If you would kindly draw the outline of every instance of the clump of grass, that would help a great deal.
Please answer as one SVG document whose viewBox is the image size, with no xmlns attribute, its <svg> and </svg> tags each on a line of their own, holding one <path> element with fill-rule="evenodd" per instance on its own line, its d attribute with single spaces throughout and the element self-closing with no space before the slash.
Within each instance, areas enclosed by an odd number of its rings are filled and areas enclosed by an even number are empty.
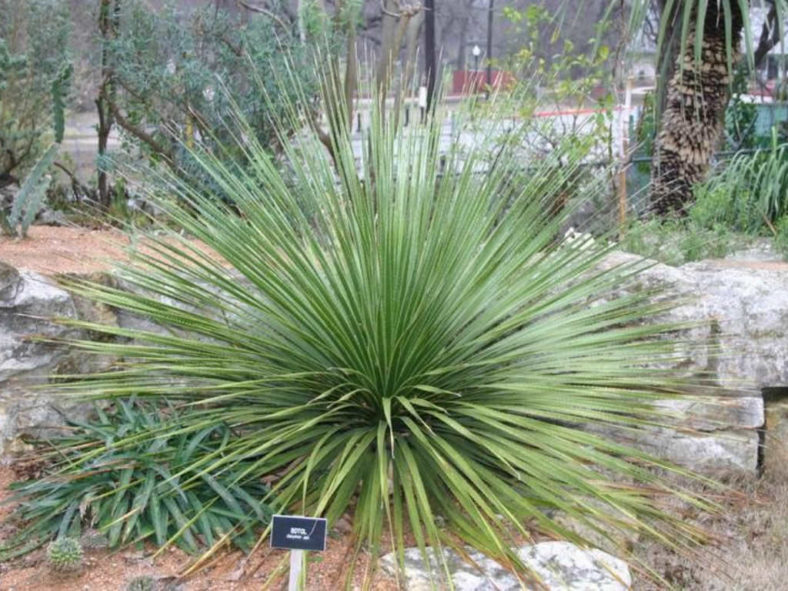
<svg viewBox="0 0 788 591">
<path fill-rule="evenodd" d="M 673 511 L 688 521 L 706 529 L 715 541 L 703 554 L 693 561 L 652 542 L 642 543 L 635 549 L 642 561 L 651 565 L 662 578 L 663 583 L 656 583 L 653 579 L 636 574 L 634 588 L 650 591 L 662 591 L 668 583 L 671 589 L 702 589 L 712 591 L 747 591 L 760 588 L 765 591 L 782 591 L 788 578 L 788 509 L 784 501 L 788 496 L 788 471 L 766 471 L 761 478 L 734 474 L 725 479 L 730 491 L 722 496 L 689 483 L 699 494 L 715 495 L 723 509 L 713 514 L 697 512 L 680 503 L 674 503 Z"/>
<path fill-rule="evenodd" d="M 709 258 L 721 258 L 746 245 L 752 240 L 747 237 L 736 233 L 724 225 L 718 224 L 711 229 L 698 225 L 692 218 L 668 219 L 651 218 L 647 220 L 637 221 L 630 224 L 620 240 L 621 249 L 674 266 Z"/>
<path fill-rule="evenodd" d="M 754 153 L 740 153 L 724 164 L 720 172 L 711 176 L 707 181 L 695 187 L 695 203 L 688 214 L 700 227 L 711 228 L 717 225 L 723 225 L 735 231 L 752 235 L 773 235 L 775 223 L 788 213 L 788 145 L 779 145 L 775 142 L 771 148 L 759 150 Z"/>
</svg>

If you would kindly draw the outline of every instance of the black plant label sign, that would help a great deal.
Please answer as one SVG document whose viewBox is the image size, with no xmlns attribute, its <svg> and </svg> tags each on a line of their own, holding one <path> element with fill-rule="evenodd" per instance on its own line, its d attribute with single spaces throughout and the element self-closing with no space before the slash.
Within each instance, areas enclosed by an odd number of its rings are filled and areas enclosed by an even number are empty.
<svg viewBox="0 0 788 591">
<path fill-rule="evenodd" d="M 272 524 L 271 547 L 292 550 L 324 551 L 326 547 L 327 523 L 326 518 L 314 518 L 298 516 L 274 515 Z"/>
</svg>

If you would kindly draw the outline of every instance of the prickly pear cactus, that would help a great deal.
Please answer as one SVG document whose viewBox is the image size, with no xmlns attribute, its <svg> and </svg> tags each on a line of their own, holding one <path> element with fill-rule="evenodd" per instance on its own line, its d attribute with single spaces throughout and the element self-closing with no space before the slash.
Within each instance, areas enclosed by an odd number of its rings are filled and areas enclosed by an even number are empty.
<svg viewBox="0 0 788 591">
<path fill-rule="evenodd" d="M 57 539 L 50 543 L 47 549 L 47 562 L 49 566 L 53 571 L 66 573 L 81 570 L 83 563 L 83 550 L 81 544 L 77 539 L 66 537 L 62 537 Z"/>
</svg>

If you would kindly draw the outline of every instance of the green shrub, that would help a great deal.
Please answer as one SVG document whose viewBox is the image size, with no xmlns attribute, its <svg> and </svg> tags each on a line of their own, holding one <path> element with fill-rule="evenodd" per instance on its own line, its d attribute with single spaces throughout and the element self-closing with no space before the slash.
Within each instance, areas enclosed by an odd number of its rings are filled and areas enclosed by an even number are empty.
<svg viewBox="0 0 788 591">
<path fill-rule="evenodd" d="M 202 472 L 201 461 L 223 458 L 232 436 L 231 429 L 219 422 L 196 429 L 186 426 L 188 414 L 133 401 L 117 400 L 115 413 L 100 411 L 98 421 L 74 425 L 75 434 L 51 440 L 52 456 L 61 459 L 45 476 L 12 485 L 14 501 L 20 503 L 13 517 L 23 525 L 14 542 L 4 548 L 5 553 L 33 538 L 44 541 L 53 537 L 78 536 L 83 527 L 90 526 L 105 532 L 110 549 L 151 538 L 161 547 L 173 540 L 186 551 L 195 552 L 225 537 L 246 550 L 255 542 L 255 530 L 268 522 L 271 511 L 261 500 L 269 491 L 259 480 L 242 474 L 244 463 L 229 469 Z"/>
<path fill-rule="evenodd" d="M 282 146 L 294 180 L 286 183 L 277 164 L 253 135 L 239 130 L 251 168 L 238 171 L 207 151 L 195 150 L 191 156 L 221 192 L 234 196 L 233 210 L 174 175 L 164 180 L 175 200 L 161 203 L 174 227 L 149 236 L 155 256 L 140 254 L 119 272 L 134 292 L 86 282 L 72 287 L 82 295 L 149 319 L 167 332 L 71 322 L 109 336 L 134 338 L 74 342 L 77 348 L 124 357 L 126 365 L 65 387 L 69 391 L 112 399 L 132 391 L 156 401 L 164 397 L 196 407 L 177 421 L 189 433 L 224 425 L 233 432 L 218 454 L 193 454 L 181 470 L 238 473 L 238 477 L 271 478 L 271 496 L 283 511 L 327 517 L 331 525 L 350 510 L 358 545 L 377 557 L 384 537 L 400 555 L 409 538 L 421 547 L 470 544 L 521 572 L 522 564 L 510 549 L 514 536 L 547 536 L 583 541 L 552 517 L 557 511 L 620 545 L 634 531 L 679 548 L 693 544 L 697 531 L 660 510 L 655 498 L 672 491 L 649 468 L 661 461 L 578 427 L 589 422 L 604 431 L 633 428 L 659 416 L 650 399 L 676 392 L 681 382 L 653 364 L 673 358 L 666 325 L 643 322 L 665 308 L 648 301 L 648 294 L 614 295 L 637 271 L 631 267 L 597 268 L 607 249 L 583 240 L 567 245 L 556 239 L 562 219 L 550 206 L 579 165 L 577 157 L 546 182 L 538 161 L 513 196 L 510 178 L 514 156 L 502 148 L 499 159 L 480 175 L 477 152 L 440 152 L 440 118 L 414 132 L 391 129 L 376 114 L 359 170 L 349 137 L 335 132 L 333 160 L 314 138 L 301 137 L 298 149 L 286 139 Z M 150 434 L 137 443 L 144 448 L 158 441 Z M 119 518 L 129 505 L 112 512 Z"/>
<path fill-rule="evenodd" d="M 60 0 L 28 0 L 24 2 L 13 0 L 0 0 L 0 75 L 0 180 L 0 185 L 14 179 L 22 179 L 40 157 L 47 144 L 49 134 L 54 130 L 54 139 L 58 142 L 62 140 L 64 110 L 70 85 L 71 72 L 68 47 L 70 28 L 68 3 Z"/>
<path fill-rule="evenodd" d="M 788 212 L 788 145 L 775 145 L 768 149 L 758 150 L 753 154 L 743 153 L 736 156 L 706 182 L 695 187 L 696 202 L 690 210 L 690 217 L 702 227 L 711 228 L 718 224 L 722 224 L 735 231 L 762 235 L 771 234 L 774 223 Z"/>
<path fill-rule="evenodd" d="M 701 225 L 691 219 L 664 219 L 652 218 L 645 220 L 636 220 L 629 225 L 620 240 L 620 245 L 623 250 L 671 265 L 677 265 L 709 258 L 721 258 L 737 249 L 746 245 L 749 240 L 746 236 L 738 234 L 722 223 L 716 223 L 710 228 Z"/>
<path fill-rule="evenodd" d="M 746 101 L 745 97 L 749 92 L 750 77 L 747 68 L 740 67 L 736 69 L 732 85 L 732 95 L 725 112 L 725 134 L 727 149 L 738 150 L 754 148 L 764 139 L 756 134 L 756 124 L 758 113 L 758 108 L 756 104 Z"/>
<path fill-rule="evenodd" d="M 286 28 L 278 17 L 238 10 L 220 4 L 187 8 L 171 2 L 154 11 L 145 0 L 125 0 L 120 3 L 118 30 L 107 41 L 108 60 L 112 67 L 114 94 L 112 99 L 126 118 L 118 121 L 127 151 L 134 157 L 140 152 L 150 157 L 152 163 L 168 161 L 184 175 L 194 177 L 203 171 L 191 161 L 187 147 L 200 137 L 228 162 L 243 164 L 244 152 L 228 141 L 226 122 L 234 117 L 233 108 L 237 109 L 251 122 L 250 131 L 261 144 L 272 145 L 278 143 L 277 132 L 291 133 L 298 129 L 275 129 L 271 123 L 291 102 L 301 99 L 295 95 L 295 88 L 303 88 L 315 82 L 311 69 L 300 66 L 293 69 L 299 77 L 299 85 L 276 86 L 277 76 L 295 56 L 307 52 L 307 46 L 299 42 L 293 30 Z M 303 99 L 314 105 L 314 91 Z M 112 163 L 106 160 L 99 165 L 110 171 Z"/>
</svg>

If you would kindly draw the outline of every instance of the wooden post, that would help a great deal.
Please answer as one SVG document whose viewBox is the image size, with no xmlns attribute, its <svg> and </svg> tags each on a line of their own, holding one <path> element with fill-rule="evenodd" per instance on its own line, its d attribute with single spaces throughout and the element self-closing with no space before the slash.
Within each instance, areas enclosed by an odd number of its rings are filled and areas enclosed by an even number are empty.
<svg viewBox="0 0 788 591">
<path fill-rule="evenodd" d="M 300 591 L 303 589 L 302 580 L 302 571 L 304 560 L 304 550 L 290 550 L 290 566 L 288 591 Z"/>
</svg>

